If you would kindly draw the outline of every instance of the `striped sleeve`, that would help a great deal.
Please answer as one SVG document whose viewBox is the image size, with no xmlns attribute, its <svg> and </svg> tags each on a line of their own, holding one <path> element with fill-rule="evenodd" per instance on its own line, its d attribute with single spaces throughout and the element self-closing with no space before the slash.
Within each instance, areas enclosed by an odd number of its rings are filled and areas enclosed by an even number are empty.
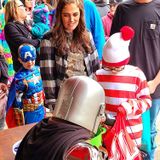
<svg viewBox="0 0 160 160">
<path fill-rule="evenodd" d="M 115 74 L 114 74 L 110 71 L 106 71 L 102 69 L 97 71 L 96 74 L 97 81 L 101 84 L 104 89 L 106 98 L 106 110 L 117 113 L 117 108 L 120 104 L 121 105 L 125 108 L 128 115 L 134 116 L 142 114 L 144 112 L 151 107 L 151 99 L 149 90 L 146 79 L 144 74 L 139 68 L 131 66 L 126 66 L 126 68 L 123 72 Z"/>
<path fill-rule="evenodd" d="M 134 99 L 130 99 L 125 102 L 124 102 L 121 104 L 126 110 L 128 114 L 135 115 L 140 115 L 150 108 L 151 106 L 151 99 L 149 90 L 146 79 L 144 74 L 140 69 L 139 71 L 139 75 L 137 79 L 136 80 L 136 84 L 137 88 L 136 93 L 136 98 Z M 132 110 L 129 109 L 132 108 Z"/>
</svg>

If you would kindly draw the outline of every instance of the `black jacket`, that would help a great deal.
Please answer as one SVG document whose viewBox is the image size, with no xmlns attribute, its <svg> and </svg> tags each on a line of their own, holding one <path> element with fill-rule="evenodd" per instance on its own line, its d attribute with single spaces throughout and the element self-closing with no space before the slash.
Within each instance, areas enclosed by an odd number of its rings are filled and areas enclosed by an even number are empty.
<svg viewBox="0 0 160 160">
<path fill-rule="evenodd" d="M 40 44 L 40 42 L 39 40 L 34 38 L 31 33 L 28 29 L 26 25 L 19 22 L 13 21 L 11 21 L 6 24 L 4 29 L 5 35 L 6 40 L 10 48 L 13 60 L 13 66 L 15 71 L 17 72 L 20 68 L 22 66 L 18 60 L 18 49 L 21 44 L 26 43 L 32 44 L 35 48 L 38 48 Z"/>
</svg>

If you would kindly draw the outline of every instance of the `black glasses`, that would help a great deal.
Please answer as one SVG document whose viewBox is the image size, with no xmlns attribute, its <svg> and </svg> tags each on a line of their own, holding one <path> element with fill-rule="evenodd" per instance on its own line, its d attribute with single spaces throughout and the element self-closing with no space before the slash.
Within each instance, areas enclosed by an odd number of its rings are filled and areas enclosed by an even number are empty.
<svg viewBox="0 0 160 160">
<path fill-rule="evenodd" d="M 105 68 L 103 67 L 104 70 L 109 71 L 115 72 L 119 72 L 123 70 L 124 70 L 125 66 L 120 66 L 122 67 L 109 67 Z"/>
</svg>

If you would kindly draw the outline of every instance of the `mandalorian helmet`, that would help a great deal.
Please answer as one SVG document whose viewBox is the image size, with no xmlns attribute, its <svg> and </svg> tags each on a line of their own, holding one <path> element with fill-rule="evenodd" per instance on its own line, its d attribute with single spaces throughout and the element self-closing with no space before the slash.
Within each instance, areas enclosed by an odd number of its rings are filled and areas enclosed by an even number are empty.
<svg viewBox="0 0 160 160">
<path fill-rule="evenodd" d="M 104 117 L 105 103 L 105 96 L 103 88 L 97 82 L 90 78 L 85 76 L 73 76 L 65 81 L 60 89 L 58 97 L 53 114 L 54 117 L 68 121 L 83 127 L 93 132 L 94 133 L 96 133 L 99 125 L 101 121 Z"/>
</svg>

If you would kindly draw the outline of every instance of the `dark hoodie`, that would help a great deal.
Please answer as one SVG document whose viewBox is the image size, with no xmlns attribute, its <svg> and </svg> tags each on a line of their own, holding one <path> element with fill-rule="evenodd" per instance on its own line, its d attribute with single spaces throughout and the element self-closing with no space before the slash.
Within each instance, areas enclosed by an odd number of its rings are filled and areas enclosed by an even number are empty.
<svg viewBox="0 0 160 160">
<path fill-rule="evenodd" d="M 19 147 L 16 155 L 15 160 L 63 160 L 63 156 L 66 151 L 71 147 L 80 142 L 88 139 L 92 136 L 88 130 L 84 128 L 69 122 L 54 118 L 52 119 L 48 118 L 44 119 L 32 128 L 26 135 L 23 139 Z"/>
</svg>

